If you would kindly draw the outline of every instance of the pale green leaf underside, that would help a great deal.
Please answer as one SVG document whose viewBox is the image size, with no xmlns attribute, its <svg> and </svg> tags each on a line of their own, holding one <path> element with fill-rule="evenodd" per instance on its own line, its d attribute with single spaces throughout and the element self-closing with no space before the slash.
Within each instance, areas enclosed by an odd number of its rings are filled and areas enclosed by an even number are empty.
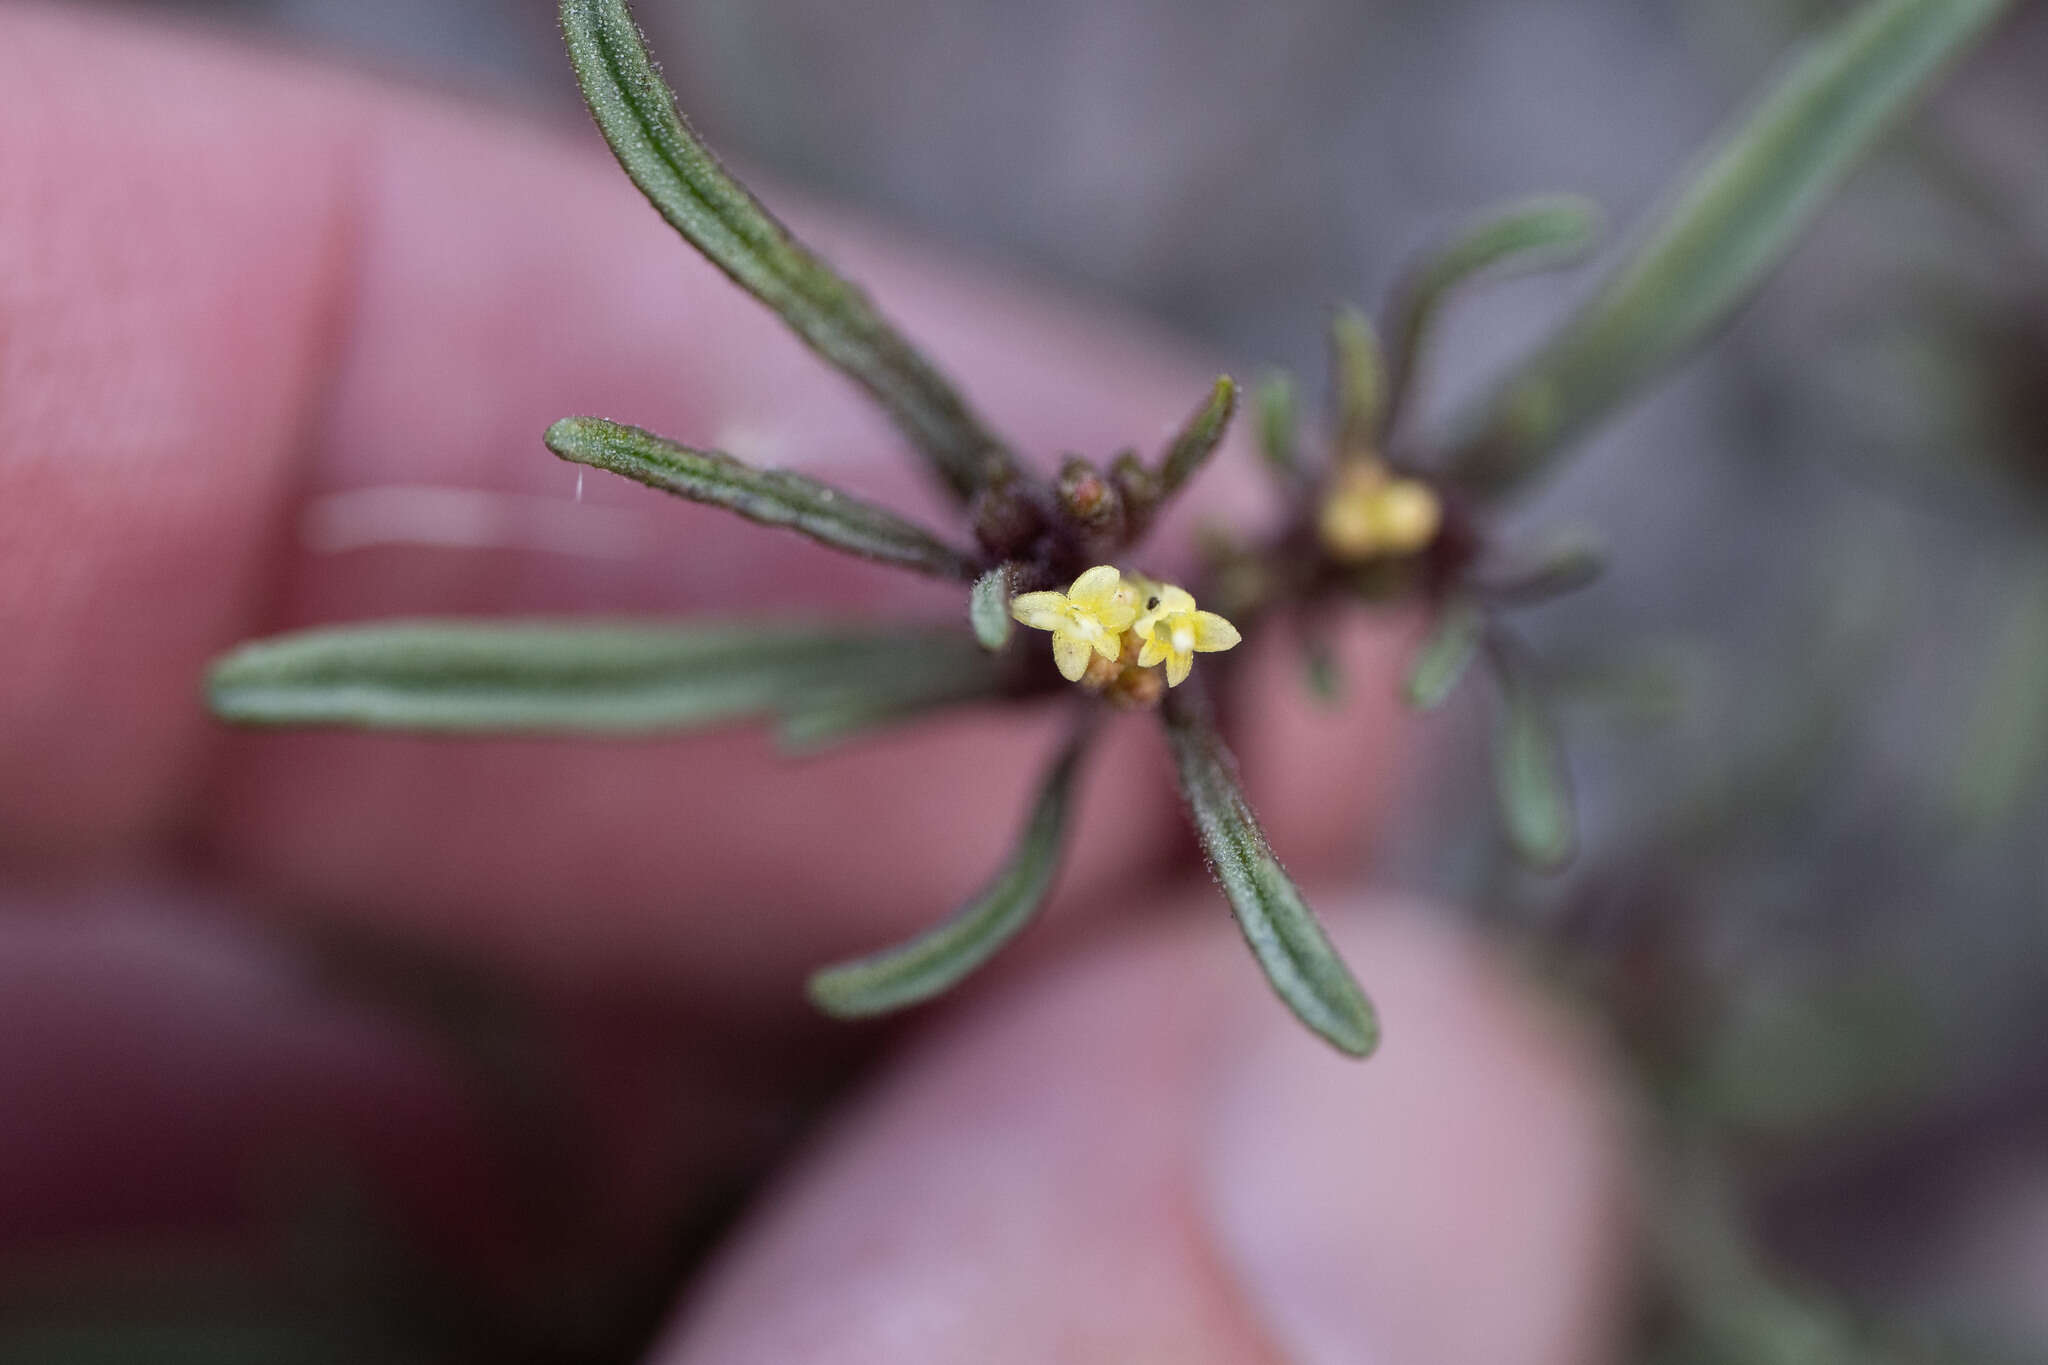
<svg viewBox="0 0 2048 1365">
<path fill-rule="evenodd" d="M 1241 791 L 1232 758 L 1196 704 L 1175 693 L 1162 713 L 1183 791 L 1200 841 L 1243 933 L 1276 993 L 1308 1027 L 1345 1053 L 1363 1057 L 1375 1050 L 1380 1032 L 1373 1007 L 1337 953 L 1299 891 L 1278 862 Z"/>
<path fill-rule="evenodd" d="M 1643 242 L 1583 307 L 1494 394 L 1453 466 L 1454 478 L 1479 493 L 1501 494 L 1535 473 L 1552 453 L 1589 428 L 1728 317 L 1786 254 L 1823 203 L 1876 141 L 1950 63 L 1976 40 L 2011 0 L 1871 0 L 1803 52 L 1768 96 L 1732 130 L 1709 160 L 1684 182 Z"/>
<path fill-rule="evenodd" d="M 897 514 L 860 500 L 805 475 L 783 470 L 758 470 L 720 452 L 695 449 L 631 426 L 594 418 L 569 418 L 558 422 L 545 434 L 548 448 L 565 460 L 605 470 L 696 502 L 723 507 L 762 524 L 790 528 L 832 548 L 896 566 L 951 579 L 972 580 L 978 571 L 970 558 Z"/>
<path fill-rule="evenodd" d="M 989 571 L 976 581 L 971 592 L 969 605 L 970 623 L 978 641 L 989 651 L 1000 651 L 1007 645 L 1013 633 L 1014 621 L 1010 611 L 1015 566 L 1003 565 Z"/>
<path fill-rule="evenodd" d="M 734 281 L 780 315 L 803 340 L 872 395 L 954 491 L 964 498 L 1013 461 L 1000 442 L 987 431 L 948 381 L 876 310 L 865 294 L 792 236 L 721 164 L 682 118 L 642 39 L 625 0 L 561 0 L 561 20 L 571 59 L 592 115 L 629 176 L 670 224 Z"/>
<path fill-rule="evenodd" d="M 839 1018 L 869 1017 L 919 1003 L 946 991 L 983 964 L 1028 924 L 1050 892 L 1064 847 L 1079 766 L 1092 730 L 1084 725 L 1045 775 L 1027 822 L 1011 856 L 988 887 L 944 922 L 898 947 L 821 970 L 810 979 L 809 994 L 821 1010 Z"/>
<path fill-rule="evenodd" d="M 524 621 L 500 622 L 418 620 L 311 630 L 242 646 L 216 661 L 207 680 L 208 701 L 217 715 L 235 723 L 266 726 L 328 726 L 443 733 L 635 734 L 695 729 L 761 715 L 795 715 L 882 698 L 898 706 L 954 700 L 971 691 L 993 696 L 1002 689 L 994 661 L 959 630 Z"/>
</svg>

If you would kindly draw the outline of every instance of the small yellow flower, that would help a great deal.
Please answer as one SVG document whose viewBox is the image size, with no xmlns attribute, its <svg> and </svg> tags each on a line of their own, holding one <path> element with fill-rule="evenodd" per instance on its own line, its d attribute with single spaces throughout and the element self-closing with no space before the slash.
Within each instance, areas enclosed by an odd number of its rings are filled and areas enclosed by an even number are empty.
<svg viewBox="0 0 2048 1365">
<path fill-rule="evenodd" d="M 1168 686 L 1178 686 L 1190 673 L 1194 652 L 1222 652 L 1240 644 L 1241 634 L 1228 620 L 1215 613 L 1198 610 L 1195 599 L 1182 588 L 1161 584 L 1147 598 L 1144 612 L 1132 628 L 1143 642 L 1137 663 L 1143 668 L 1165 663 Z"/>
<path fill-rule="evenodd" d="M 1113 663 L 1121 659 L 1121 635 L 1139 615 L 1137 590 L 1124 582 L 1117 568 L 1097 565 L 1078 577 L 1065 594 L 1048 591 L 1023 594 L 1012 600 L 1011 613 L 1016 620 L 1029 627 L 1053 632 L 1054 662 L 1068 681 L 1079 681 L 1087 670 L 1091 654 Z"/>
<path fill-rule="evenodd" d="M 1386 467 L 1376 461 L 1352 466 L 1340 478 L 1323 503 L 1318 523 L 1324 547 L 1341 562 L 1356 563 L 1381 556 L 1413 554 L 1427 547 L 1435 538 L 1442 524 L 1442 505 L 1435 491 L 1418 480 L 1392 477 Z"/>
</svg>

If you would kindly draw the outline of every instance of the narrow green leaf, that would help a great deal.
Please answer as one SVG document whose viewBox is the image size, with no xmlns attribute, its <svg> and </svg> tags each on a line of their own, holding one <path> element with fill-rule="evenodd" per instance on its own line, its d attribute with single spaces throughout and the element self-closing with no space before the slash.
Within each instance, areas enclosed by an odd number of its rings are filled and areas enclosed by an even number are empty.
<svg viewBox="0 0 2048 1365">
<path fill-rule="evenodd" d="M 1484 636 L 1486 619 L 1482 611 L 1466 597 L 1455 597 L 1445 602 L 1411 669 L 1406 688 L 1407 704 L 1421 710 L 1434 710 L 1448 699 L 1476 654 Z"/>
<path fill-rule="evenodd" d="M 957 629 L 871 629 L 728 625 L 703 626 L 541 621 L 495 622 L 422 620 L 313 630 L 243 646 L 214 663 L 206 687 L 214 713 L 234 723 L 267 726 L 336 726 L 428 732 L 548 732 L 604 735 L 688 730 L 765 714 L 793 714 L 876 695 L 901 697 L 908 678 L 933 691 L 979 684 L 992 693 L 1001 687 L 996 662 Z"/>
<path fill-rule="evenodd" d="M 1594 203 L 1574 195 L 1539 196 L 1502 209 L 1453 237 L 1447 244 L 1425 255 L 1395 286 L 1390 310 L 1387 403 L 1379 428 L 1382 437 L 1393 429 L 1413 395 L 1417 374 L 1436 322 L 1450 295 L 1474 276 L 1499 268 L 1531 271 L 1579 258 L 1595 239 L 1600 221 Z"/>
<path fill-rule="evenodd" d="M 1264 379 L 1257 392 L 1261 452 L 1268 466 L 1286 481 L 1293 482 L 1299 479 L 1301 472 L 1299 452 L 1297 396 L 1294 381 L 1285 374 L 1276 374 Z"/>
<path fill-rule="evenodd" d="M 1227 375 L 1216 380 L 1206 401 L 1190 418 L 1171 443 L 1163 461 L 1159 477 L 1160 501 L 1169 498 L 1179 491 L 1212 456 L 1225 435 L 1236 409 L 1238 394 L 1236 383 Z"/>
<path fill-rule="evenodd" d="M 667 221 L 717 267 L 778 314 L 813 349 L 872 395 L 954 491 L 964 498 L 1014 464 L 1006 448 L 988 432 L 951 384 L 878 312 L 863 292 L 790 234 L 722 165 L 679 114 L 673 93 L 662 79 L 624 0 L 561 0 L 561 21 L 574 69 L 594 118 L 627 173 Z"/>
<path fill-rule="evenodd" d="M 1496 793 L 1511 846 L 1524 861 L 1540 870 L 1557 870 L 1572 858 L 1577 842 L 1576 815 L 1563 748 L 1543 692 L 1520 645 L 1496 632 L 1489 645 L 1501 691 L 1494 746 Z"/>
<path fill-rule="evenodd" d="M 974 666 L 911 670 L 864 678 L 858 687 L 830 690 L 784 706 L 775 738 L 786 753 L 805 756 L 958 706 L 992 699 L 1005 694 L 1005 674 L 978 652 Z"/>
<path fill-rule="evenodd" d="M 1982 829 L 2006 824 L 2028 794 L 2048 778 L 2048 563 L 2037 565 L 2029 578 L 2001 596 L 1999 629 L 1994 651 L 1978 671 L 1983 679 L 1971 711 L 1955 774 L 1955 809 L 1968 823 Z"/>
<path fill-rule="evenodd" d="M 1534 604 L 1577 591 L 1596 581 L 1605 570 L 1605 556 L 1599 543 L 1588 535 L 1567 535 L 1542 548 L 1520 565 L 1510 568 L 1504 573 L 1490 573 L 1472 584 L 1475 591 L 1495 602 L 1510 604 Z"/>
<path fill-rule="evenodd" d="M 970 595 L 969 616 L 975 636 L 984 648 L 993 652 L 1004 649 L 1012 636 L 1014 624 L 1010 609 L 1016 578 L 1016 565 L 1005 564 L 989 571 L 976 580 Z"/>
<path fill-rule="evenodd" d="M 548 448 L 565 460 L 612 472 L 693 501 L 723 507 L 762 524 L 792 528 L 829 547 L 899 567 L 953 579 L 973 580 L 978 569 L 970 557 L 901 517 L 801 474 L 779 470 L 756 470 L 723 453 L 690 448 L 634 427 L 594 418 L 570 418 L 558 422 L 545 434 Z"/>
<path fill-rule="evenodd" d="M 1079 766 L 1094 730 L 1084 722 L 1046 774 L 1015 850 L 988 888 L 936 927 L 897 947 L 821 970 L 810 979 L 809 994 L 821 1010 L 840 1019 L 874 1016 L 923 1001 L 944 992 L 987 961 L 1030 922 L 1051 889 L 1063 851 Z"/>
<path fill-rule="evenodd" d="M 1233 909 L 1241 929 L 1276 993 L 1309 1028 L 1343 1052 L 1362 1057 L 1372 1053 L 1378 1042 L 1378 1023 L 1372 1006 L 1336 952 L 1296 886 L 1281 867 L 1240 788 L 1234 761 L 1197 701 L 1183 688 L 1170 695 L 1162 716 L 1192 820 L 1215 875 Z"/>
<path fill-rule="evenodd" d="M 1711 332 L 1748 298 L 1797 240 L 1814 215 L 1872 145 L 2009 4 L 2009 0 L 1870 0 L 1807 49 L 1764 100 L 1730 132 L 1709 161 L 1679 187 L 1645 240 L 1576 314 L 1496 391 L 1461 444 L 1451 469 L 1455 479 L 1479 494 L 1503 495 L 1536 473 L 1556 453 Z"/>
<path fill-rule="evenodd" d="M 1353 306 L 1341 307 L 1332 320 L 1330 339 L 1337 422 L 1337 449 L 1342 458 L 1365 458 L 1378 454 L 1388 388 L 1385 360 L 1381 341 L 1369 318 Z"/>
</svg>

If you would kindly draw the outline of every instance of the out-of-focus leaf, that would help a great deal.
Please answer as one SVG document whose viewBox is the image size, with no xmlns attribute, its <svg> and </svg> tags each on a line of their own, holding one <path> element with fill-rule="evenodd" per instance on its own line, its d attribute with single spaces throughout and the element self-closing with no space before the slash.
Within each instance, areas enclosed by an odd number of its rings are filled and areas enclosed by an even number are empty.
<svg viewBox="0 0 2048 1365">
<path fill-rule="evenodd" d="M 1423 710 L 1434 710 L 1446 701 L 1466 672 L 1482 643 L 1486 626 L 1485 615 L 1470 599 L 1455 597 L 1445 602 L 1412 665 L 1406 688 L 1406 698 L 1410 706 Z"/>
<path fill-rule="evenodd" d="M 775 735 L 785 753 L 807 755 L 928 717 L 947 708 L 984 701 L 1003 695 L 1003 677 L 994 668 L 949 673 L 878 676 L 867 681 L 859 691 L 845 691 L 785 707 Z"/>
<path fill-rule="evenodd" d="M 1303 662 L 1305 678 L 1312 696 L 1323 706 L 1334 708 L 1342 703 L 1344 691 L 1344 676 L 1334 648 L 1326 635 L 1312 634 L 1303 639 Z"/>
<path fill-rule="evenodd" d="M 1395 285 L 1389 318 L 1388 395 L 1380 430 L 1390 432 L 1412 397 L 1420 365 L 1436 321 L 1449 297 L 1473 276 L 1495 269 L 1533 270 L 1565 263 L 1580 257 L 1598 235 L 1599 213 L 1593 202 L 1573 195 L 1540 196 L 1508 206 L 1456 235 L 1446 245 L 1424 255 Z"/>
<path fill-rule="evenodd" d="M 1297 888 L 1280 865 L 1241 790 L 1234 761 L 1197 701 L 1183 688 L 1171 694 L 1161 713 L 1184 795 L 1205 853 L 1247 940 L 1277 994 L 1308 1027 L 1343 1052 L 1362 1057 L 1375 1050 L 1380 1032 L 1373 1007 L 1335 950 Z"/>
<path fill-rule="evenodd" d="M 1455 480 L 1480 495 L 1503 495 L 1539 471 L 1553 455 L 1688 350 L 1740 306 L 1792 246 L 1818 209 L 1872 145 L 1951 62 L 1977 40 L 2010 0 L 1870 0 L 1806 50 L 1764 100 L 1728 134 L 1710 160 L 1683 183 L 1644 241 L 1578 312 L 1497 390 L 1460 444 L 1450 472 Z"/>
<path fill-rule="evenodd" d="M 746 625 L 697 626 L 577 622 L 490 622 L 429 620 L 319 629 L 243 646 L 217 661 L 208 678 L 208 699 L 216 714 L 234 723 L 269 726 L 334 726 L 432 732 L 554 732 L 604 735 L 688 730 L 765 714 L 798 714 L 879 696 L 899 700 L 911 682 L 935 696 L 980 687 L 993 696 L 1002 686 L 998 662 L 956 629 L 871 629 Z"/>
<path fill-rule="evenodd" d="M 1980 827 L 1996 827 L 2009 819 L 2024 797 L 2048 778 L 2048 565 L 2042 565 L 2011 599 L 2002 631 L 1976 703 L 1956 775 L 1956 807 L 1965 820 Z"/>
<path fill-rule="evenodd" d="M 1236 409 L 1238 394 L 1236 383 L 1227 375 L 1215 381 L 1209 396 L 1173 439 L 1162 463 L 1159 478 L 1159 496 L 1162 501 L 1178 492 L 1211 457 L 1226 433 Z"/>
<path fill-rule="evenodd" d="M 762 524 L 792 528 L 829 547 L 899 567 L 953 579 L 972 580 L 978 572 L 972 559 L 906 519 L 803 475 L 783 470 L 756 470 L 723 453 L 691 448 L 630 426 L 594 418 L 570 418 L 557 422 L 545 435 L 548 448 L 565 460 L 602 469 L 696 502 L 722 507 Z"/>
<path fill-rule="evenodd" d="M 1576 813 L 1565 756 L 1546 697 L 1534 675 L 1532 664 L 1519 645 L 1496 632 L 1489 642 L 1501 693 L 1494 743 L 1494 759 L 1497 797 L 1511 846 L 1526 863 L 1540 870 L 1557 870 L 1570 860 L 1577 846 Z"/>
<path fill-rule="evenodd" d="M 989 959 L 1031 921 L 1053 885 L 1063 851 L 1078 771 L 1093 730 L 1084 722 L 1045 775 L 1028 820 L 1012 854 L 991 884 L 970 902 L 936 927 L 897 947 L 818 971 L 809 982 L 809 995 L 822 1011 L 839 1018 L 870 1017 L 924 1001 L 950 988 Z"/>
<path fill-rule="evenodd" d="M 1353 306 L 1340 307 L 1331 324 L 1330 340 L 1337 420 L 1337 442 L 1340 458 L 1366 458 L 1378 455 L 1388 392 L 1386 363 L 1381 341 L 1368 316 Z"/>
<path fill-rule="evenodd" d="M 1299 426 L 1296 389 L 1293 380 L 1284 374 L 1277 374 L 1264 379 L 1257 391 L 1261 453 L 1269 467 L 1284 480 L 1291 483 L 1299 479 L 1301 472 L 1298 439 Z"/>
<path fill-rule="evenodd" d="M 1598 542 L 1586 536 L 1565 536 L 1542 548 L 1522 564 L 1512 566 L 1504 572 L 1490 573 L 1473 584 L 1475 590 L 1494 602 L 1516 605 L 1537 603 L 1574 592 L 1595 582 L 1605 570 L 1605 556 Z"/>
<path fill-rule="evenodd" d="M 1000 651 L 1007 645 L 1012 635 L 1014 624 L 1009 605 L 1014 594 L 1015 566 L 1006 564 L 989 571 L 976 580 L 970 596 L 969 613 L 974 634 L 983 647 L 991 651 Z"/>
<path fill-rule="evenodd" d="M 684 120 L 646 48 L 625 0 L 561 0 L 561 21 L 575 73 L 596 122 L 629 176 L 670 224 L 734 281 L 780 315 L 804 341 L 873 396 L 952 489 L 964 499 L 1015 462 L 947 380 L 876 310 L 865 294 L 789 233 L 720 163 Z"/>
</svg>

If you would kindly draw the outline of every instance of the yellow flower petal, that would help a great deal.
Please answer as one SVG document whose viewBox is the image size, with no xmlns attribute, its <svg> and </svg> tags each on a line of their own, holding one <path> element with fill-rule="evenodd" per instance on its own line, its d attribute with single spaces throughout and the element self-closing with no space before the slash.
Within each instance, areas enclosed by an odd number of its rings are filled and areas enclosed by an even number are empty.
<svg viewBox="0 0 2048 1365">
<path fill-rule="evenodd" d="M 1137 620 L 1139 613 L 1139 601 L 1135 591 L 1127 585 L 1122 587 L 1105 603 L 1096 609 L 1095 615 L 1106 630 L 1119 633 L 1128 628 Z"/>
<path fill-rule="evenodd" d="M 1071 632 L 1061 631 L 1055 633 L 1053 639 L 1053 649 L 1056 666 L 1063 677 L 1072 682 L 1078 682 L 1086 672 L 1092 651 L 1088 643 Z"/>
<path fill-rule="evenodd" d="M 1215 613 L 1203 611 L 1193 613 L 1194 649 L 1203 652 L 1217 652 L 1231 649 L 1241 642 L 1241 634 L 1228 620 Z"/>
<path fill-rule="evenodd" d="M 1045 591 L 1022 594 L 1011 601 L 1010 609 L 1013 618 L 1030 628 L 1044 630 L 1058 630 L 1067 623 L 1068 600 L 1062 593 Z"/>
<path fill-rule="evenodd" d="M 1106 565 L 1093 567 L 1076 579 L 1066 595 L 1075 606 L 1085 611 L 1093 612 L 1110 603 L 1121 584 L 1121 575 L 1115 567 Z"/>
<path fill-rule="evenodd" d="M 1167 679 L 1170 687 L 1176 687 L 1187 678 L 1192 668 L 1192 654 L 1176 654 L 1169 657 L 1167 664 Z"/>
<path fill-rule="evenodd" d="M 1157 638 L 1147 638 L 1144 642 L 1137 661 L 1140 667 L 1154 667 L 1164 661 L 1168 654 L 1167 648 Z"/>
<path fill-rule="evenodd" d="M 1121 656 L 1121 634 L 1117 632 L 1109 632 L 1105 631 L 1097 634 L 1094 638 L 1094 648 L 1108 662 L 1117 662 Z"/>
</svg>

